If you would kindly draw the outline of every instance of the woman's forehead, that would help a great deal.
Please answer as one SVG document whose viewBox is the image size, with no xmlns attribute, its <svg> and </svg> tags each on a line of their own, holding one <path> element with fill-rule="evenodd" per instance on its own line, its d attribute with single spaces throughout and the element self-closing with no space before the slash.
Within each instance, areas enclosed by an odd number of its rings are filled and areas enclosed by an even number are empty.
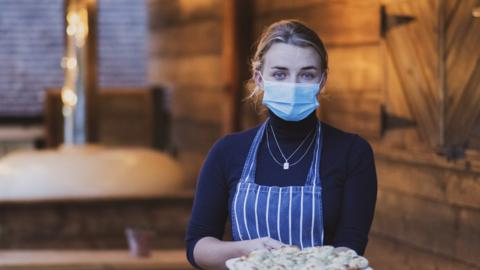
<svg viewBox="0 0 480 270">
<path fill-rule="evenodd" d="M 264 60 L 264 68 L 270 68 L 278 66 L 287 68 L 292 69 L 300 69 L 304 67 L 311 66 L 315 67 L 320 68 L 320 58 L 318 54 L 315 49 L 309 46 L 307 47 L 302 47 L 290 44 L 282 43 L 274 43 L 268 50 L 265 55 Z"/>
</svg>

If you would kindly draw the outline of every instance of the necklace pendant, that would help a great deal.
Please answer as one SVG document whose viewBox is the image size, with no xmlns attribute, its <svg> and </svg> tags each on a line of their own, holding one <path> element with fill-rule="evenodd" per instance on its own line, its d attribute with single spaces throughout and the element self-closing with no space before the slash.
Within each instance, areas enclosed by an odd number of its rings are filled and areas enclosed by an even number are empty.
<svg viewBox="0 0 480 270">
<path fill-rule="evenodd" d="M 286 161 L 283 165 L 283 169 L 286 170 L 290 169 L 289 168 L 289 163 L 287 162 Z"/>
</svg>

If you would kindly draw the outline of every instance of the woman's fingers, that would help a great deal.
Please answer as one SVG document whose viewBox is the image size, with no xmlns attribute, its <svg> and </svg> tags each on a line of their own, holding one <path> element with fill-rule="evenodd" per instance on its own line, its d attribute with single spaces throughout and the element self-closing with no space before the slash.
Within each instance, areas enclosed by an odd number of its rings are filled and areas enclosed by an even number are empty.
<svg viewBox="0 0 480 270">
<path fill-rule="evenodd" d="M 277 240 L 267 237 L 265 237 L 263 242 L 264 246 L 268 248 L 269 249 L 277 249 L 282 247 L 287 246 L 287 245 Z"/>
<path fill-rule="evenodd" d="M 345 252 L 350 250 L 354 251 L 353 250 L 347 247 L 343 247 L 343 246 L 341 247 L 337 247 L 334 249 L 337 253 L 340 252 Z"/>
</svg>

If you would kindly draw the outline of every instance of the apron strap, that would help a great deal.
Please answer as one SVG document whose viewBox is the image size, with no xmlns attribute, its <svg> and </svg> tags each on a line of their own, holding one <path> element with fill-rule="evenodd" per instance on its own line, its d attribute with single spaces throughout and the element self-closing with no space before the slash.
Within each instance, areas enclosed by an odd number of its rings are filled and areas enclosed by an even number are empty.
<svg viewBox="0 0 480 270">
<path fill-rule="evenodd" d="M 248 153 L 247 158 L 244 164 L 244 168 L 243 168 L 241 177 L 239 181 L 239 182 L 244 183 L 254 183 L 254 173 L 256 169 L 256 160 L 257 152 L 268 122 L 270 118 L 267 118 L 267 119 L 260 127 L 257 132 L 251 145 Z"/>
<path fill-rule="evenodd" d="M 321 122 L 318 122 L 318 126 L 316 132 L 316 137 L 315 148 L 313 157 L 307 178 L 306 185 L 309 186 L 320 186 L 321 188 L 321 178 L 320 173 L 321 157 L 323 146 L 323 137 L 322 126 Z"/>
</svg>

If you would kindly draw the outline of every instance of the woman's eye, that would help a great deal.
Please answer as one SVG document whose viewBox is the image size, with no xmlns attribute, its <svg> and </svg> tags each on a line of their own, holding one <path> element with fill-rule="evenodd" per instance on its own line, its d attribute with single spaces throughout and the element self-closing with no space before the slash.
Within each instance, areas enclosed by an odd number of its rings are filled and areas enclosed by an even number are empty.
<svg viewBox="0 0 480 270">
<path fill-rule="evenodd" d="M 286 74 L 282 72 L 276 72 L 272 74 L 272 77 L 276 79 L 277 80 L 282 80 L 286 78 Z"/>
<path fill-rule="evenodd" d="M 309 81 L 314 79 L 316 77 L 315 74 L 309 73 L 303 73 L 301 76 L 302 79 L 305 80 Z"/>
</svg>

